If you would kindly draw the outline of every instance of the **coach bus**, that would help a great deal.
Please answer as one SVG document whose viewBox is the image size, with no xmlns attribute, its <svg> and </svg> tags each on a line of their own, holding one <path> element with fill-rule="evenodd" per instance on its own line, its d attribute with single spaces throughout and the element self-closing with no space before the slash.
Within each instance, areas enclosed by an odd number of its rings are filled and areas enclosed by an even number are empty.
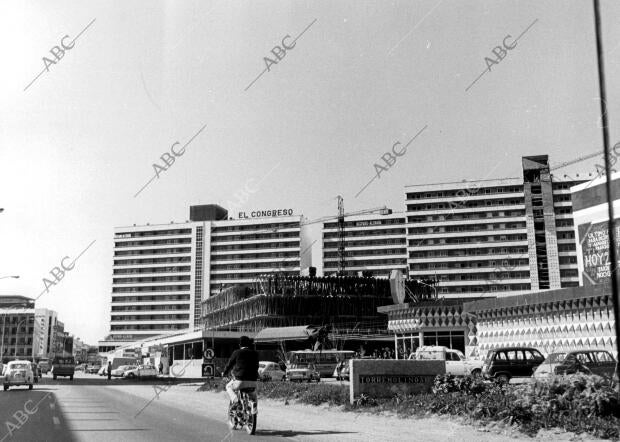
<svg viewBox="0 0 620 442">
<path fill-rule="evenodd" d="M 320 372 L 321 377 L 331 377 L 333 374 L 338 362 L 352 359 L 354 355 L 354 351 L 346 350 L 327 350 L 319 351 L 303 350 L 301 351 L 291 351 L 287 353 L 287 366 L 298 364 L 310 363 L 314 364 L 316 370 Z"/>
</svg>

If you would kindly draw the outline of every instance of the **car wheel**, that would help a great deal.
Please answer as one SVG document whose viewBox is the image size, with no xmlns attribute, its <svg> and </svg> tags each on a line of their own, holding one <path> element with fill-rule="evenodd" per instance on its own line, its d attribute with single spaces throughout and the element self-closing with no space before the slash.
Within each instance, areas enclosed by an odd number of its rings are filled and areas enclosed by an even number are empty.
<svg viewBox="0 0 620 442">
<path fill-rule="evenodd" d="M 472 369 L 471 375 L 476 378 L 482 377 L 481 376 L 481 369 L 474 369 L 473 371 Z"/>
<path fill-rule="evenodd" d="M 57 375 L 53 375 L 53 380 L 56 380 L 57 379 Z"/>
<path fill-rule="evenodd" d="M 500 374 L 496 376 L 496 379 L 499 383 L 504 384 L 508 384 L 510 380 L 510 376 L 506 374 Z"/>
<path fill-rule="evenodd" d="M 133 373 L 129 373 L 127 376 L 127 378 L 133 379 L 134 377 L 135 379 L 135 374 Z"/>
<path fill-rule="evenodd" d="M 32 390 L 33 388 L 33 384 L 29 384 L 29 390 Z"/>
<path fill-rule="evenodd" d="M 73 375 L 71 375 L 70 378 L 71 382 L 73 379 Z"/>
<path fill-rule="evenodd" d="M 4 391 L 5 391 L 9 390 L 9 386 L 8 385 L 4 385 Z"/>
</svg>

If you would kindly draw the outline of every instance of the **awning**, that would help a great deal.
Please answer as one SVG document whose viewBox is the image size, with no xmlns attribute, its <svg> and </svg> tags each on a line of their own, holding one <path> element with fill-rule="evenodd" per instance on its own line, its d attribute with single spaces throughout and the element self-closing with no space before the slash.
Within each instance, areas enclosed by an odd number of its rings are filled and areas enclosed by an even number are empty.
<svg viewBox="0 0 620 442">
<path fill-rule="evenodd" d="M 306 340 L 316 332 L 316 328 L 312 326 L 294 326 L 291 327 L 266 328 L 260 331 L 254 338 L 254 342 L 275 342 L 289 340 Z"/>
</svg>

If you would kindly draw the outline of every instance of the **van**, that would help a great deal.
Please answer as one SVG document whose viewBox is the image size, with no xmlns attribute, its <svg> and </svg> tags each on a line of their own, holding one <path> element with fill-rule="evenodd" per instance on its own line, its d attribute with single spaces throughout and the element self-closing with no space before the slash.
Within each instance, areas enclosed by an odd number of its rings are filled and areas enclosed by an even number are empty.
<svg viewBox="0 0 620 442">
<path fill-rule="evenodd" d="M 75 360 L 73 356 L 55 356 L 52 362 L 52 366 L 51 370 L 54 380 L 56 380 L 58 376 L 69 377 L 72 381 L 74 376 L 75 370 Z"/>
</svg>

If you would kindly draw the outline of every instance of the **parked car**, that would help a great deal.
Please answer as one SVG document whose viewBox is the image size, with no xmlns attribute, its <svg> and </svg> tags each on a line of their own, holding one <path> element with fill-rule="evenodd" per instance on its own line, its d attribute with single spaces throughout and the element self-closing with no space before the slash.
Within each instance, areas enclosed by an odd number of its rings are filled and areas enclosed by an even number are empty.
<svg viewBox="0 0 620 442">
<path fill-rule="evenodd" d="M 122 365 L 117 368 L 112 370 L 111 372 L 111 376 L 114 377 L 123 377 L 124 373 L 127 371 L 137 368 L 137 366 L 135 365 Z"/>
<path fill-rule="evenodd" d="M 290 366 L 286 371 L 286 380 L 294 382 L 302 382 L 304 381 L 311 382 L 313 381 L 320 382 L 320 374 L 315 368 L 314 364 L 308 363 L 298 363 Z"/>
<path fill-rule="evenodd" d="M 30 361 L 16 360 L 15 361 L 11 361 L 3 367 L 3 381 L 4 391 L 9 390 L 10 386 L 27 385 L 32 391 L 34 382 L 34 375 Z"/>
<path fill-rule="evenodd" d="M 409 356 L 409 359 L 426 360 L 445 360 L 446 364 L 446 374 L 450 374 L 458 376 L 468 376 L 466 375 L 481 376 L 484 361 L 471 359 L 467 359 L 461 351 L 441 346 L 422 346 Z"/>
<path fill-rule="evenodd" d="M 538 349 L 527 347 L 505 347 L 491 350 L 488 353 L 482 369 L 482 375 L 486 378 L 492 378 L 502 382 L 507 382 L 514 377 L 531 377 L 534 371 L 545 359 Z"/>
<path fill-rule="evenodd" d="M 284 380 L 286 376 L 286 372 L 281 369 L 278 363 L 269 361 L 260 361 L 258 373 L 259 373 L 259 379 L 264 381 L 275 380 L 281 381 Z"/>
<path fill-rule="evenodd" d="M 555 375 L 563 375 L 572 374 L 580 372 L 588 374 L 594 374 L 611 379 L 614 374 L 616 366 L 616 362 L 612 355 L 608 352 L 603 350 L 579 350 L 577 351 L 551 353 L 535 371 L 533 376 L 537 379 L 543 379 Z"/>
<path fill-rule="evenodd" d="M 90 364 L 92 365 L 88 365 L 85 371 L 85 373 L 92 374 L 98 374 L 99 370 L 102 368 L 100 364 Z"/>
<path fill-rule="evenodd" d="M 121 377 L 128 379 L 141 378 L 156 378 L 158 374 L 157 370 L 154 366 L 150 365 L 140 365 L 136 367 L 125 371 Z M 114 369 L 112 373 L 114 376 Z"/>
<path fill-rule="evenodd" d="M 58 356 L 53 359 L 51 371 L 53 376 L 53 379 L 56 380 L 58 376 L 69 377 L 72 381 L 74 376 L 75 370 L 75 360 L 73 356 L 68 356 L 60 357 Z"/>
<path fill-rule="evenodd" d="M 107 376 L 107 365 L 106 367 L 105 365 L 101 367 L 97 373 L 100 376 Z"/>
</svg>

